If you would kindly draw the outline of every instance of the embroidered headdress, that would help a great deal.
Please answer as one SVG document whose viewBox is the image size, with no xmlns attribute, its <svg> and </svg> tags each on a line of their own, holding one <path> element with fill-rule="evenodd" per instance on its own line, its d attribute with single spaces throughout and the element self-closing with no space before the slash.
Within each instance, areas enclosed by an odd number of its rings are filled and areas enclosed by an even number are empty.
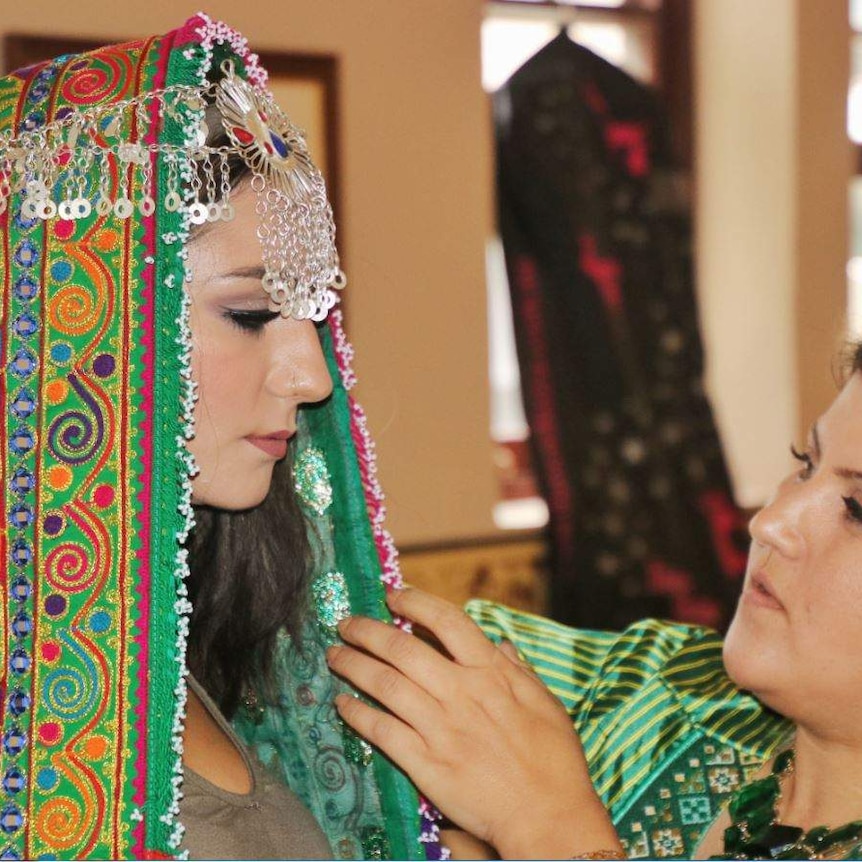
<svg viewBox="0 0 862 862">
<path fill-rule="evenodd" d="M 194 388 L 189 365 L 186 246 L 191 225 L 231 218 L 228 161 L 238 154 L 251 169 L 256 194 L 265 288 L 284 315 L 322 320 L 343 283 L 322 177 L 309 158 L 303 137 L 266 93 L 264 72 L 240 35 L 200 14 L 172 33 L 31 66 L 0 79 L 0 467 L 3 524 L 0 530 L 2 694 L 0 741 L 0 858 L 136 858 L 175 854 L 183 836 L 178 811 L 188 612 L 185 541 L 194 524 L 189 492 L 192 463 L 183 443 L 193 431 Z M 312 524 L 316 557 L 307 651 L 299 656 L 285 636 L 275 659 L 282 693 L 279 702 L 237 722 L 240 731 L 283 775 L 311 808 L 340 857 L 426 858 L 439 855 L 433 816 L 399 772 L 342 727 L 331 704 L 342 685 L 327 671 L 322 650 L 336 638 L 334 624 L 349 611 L 385 616 L 384 585 L 399 581 L 395 551 L 382 525 L 382 500 L 361 409 L 349 398 L 351 353 L 334 310 L 320 334 L 336 389 L 327 403 L 301 411 L 294 466 L 297 493 Z M 214 104 L 231 146 L 207 147 L 206 104 Z"/>
</svg>

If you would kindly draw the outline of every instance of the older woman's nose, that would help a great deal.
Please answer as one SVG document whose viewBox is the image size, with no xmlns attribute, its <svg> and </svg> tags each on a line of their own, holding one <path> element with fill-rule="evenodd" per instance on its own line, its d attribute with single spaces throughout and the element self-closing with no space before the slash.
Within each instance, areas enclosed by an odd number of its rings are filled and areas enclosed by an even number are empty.
<svg viewBox="0 0 862 862">
<path fill-rule="evenodd" d="M 266 381 L 267 388 L 278 397 L 289 398 L 301 403 L 313 403 L 324 400 L 331 394 L 333 386 L 326 360 L 322 350 L 315 325 L 310 321 L 299 321 L 291 319 L 277 321 L 272 328 L 273 343 L 272 350 L 272 363 Z"/>
<path fill-rule="evenodd" d="M 804 553 L 805 541 L 799 525 L 803 503 L 799 497 L 788 492 L 780 492 L 750 520 L 749 529 L 751 537 L 758 543 L 779 553 L 788 559 L 797 559 Z"/>
</svg>

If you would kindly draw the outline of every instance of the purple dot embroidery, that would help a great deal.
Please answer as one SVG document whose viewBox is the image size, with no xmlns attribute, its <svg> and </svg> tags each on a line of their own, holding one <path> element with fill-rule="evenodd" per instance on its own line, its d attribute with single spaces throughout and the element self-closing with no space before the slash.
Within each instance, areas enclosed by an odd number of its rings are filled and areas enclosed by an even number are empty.
<svg viewBox="0 0 862 862">
<path fill-rule="evenodd" d="M 56 514 L 51 514 L 46 517 L 43 522 L 44 531 L 49 535 L 54 536 L 60 533 L 63 527 L 63 520 L 61 516 Z"/>
<path fill-rule="evenodd" d="M 94 360 L 93 367 L 94 373 L 101 378 L 105 378 L 109 376 L 114 372 L 115 366 L 115 358 L 109 354 L 101 354 Z"/>
<path fill-rule="evenodd" d="M 66 599 L 58 594 L 53 594 L 46 597 L 44 604 L 45 612 L 50 616 L 59 616 L 66 610 Z"/>
</svg>

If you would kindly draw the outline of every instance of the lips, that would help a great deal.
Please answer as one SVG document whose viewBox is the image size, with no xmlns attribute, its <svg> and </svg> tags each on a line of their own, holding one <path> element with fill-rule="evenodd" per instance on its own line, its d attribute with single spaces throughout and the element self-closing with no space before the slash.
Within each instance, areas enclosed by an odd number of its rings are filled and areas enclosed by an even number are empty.
<svg viewBox="0 0 862 862">
<path fill-rule="evenodd" d="M 761 607 L 780 610 L 784 610 L 784 607 L 777 597 L 767 576 L 762 570 L 758 570 L 751 576 L 749 584 L 745 591 L 744 595 L 747 601 Z"/>
<path fill-rule="evenodd" d="M 254 446 L 269 456 L 277 460 L 285 457 L 287 452 L 288 444 L 294 433 L 295 432 L 284 430 L 264 435 L 248 435 L 245 439 Z"/>
</svg>

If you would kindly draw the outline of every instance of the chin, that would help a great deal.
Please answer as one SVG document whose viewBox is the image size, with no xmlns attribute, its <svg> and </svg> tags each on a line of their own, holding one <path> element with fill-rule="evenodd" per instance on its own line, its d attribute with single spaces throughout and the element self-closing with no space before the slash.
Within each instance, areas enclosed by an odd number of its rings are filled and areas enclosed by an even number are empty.
<svg viewBox="0 0 862 862">
<path fill-rule="evenodd" d="M 737 687 L 750 692 L 767 705 L 771 705 L 769 692 L 780 682 L 788 668 L 787 656 L 780 646 L 762 632 L 756 630 L 741 619 L 738 611 L 729 628 L 723 644 L 723 663 L 728 676 Z"/>
<path fill-rule="evenodd" d="M 242 511 L 255 508 L 261 504 L 266 498 L 271 485 L 271 474 L 265 482 L 230 482 L 222 481 L 206 484 L 199 475 L 192 481 L 192 504 L 210 507 L 226 511 Z"/>
</svg>

